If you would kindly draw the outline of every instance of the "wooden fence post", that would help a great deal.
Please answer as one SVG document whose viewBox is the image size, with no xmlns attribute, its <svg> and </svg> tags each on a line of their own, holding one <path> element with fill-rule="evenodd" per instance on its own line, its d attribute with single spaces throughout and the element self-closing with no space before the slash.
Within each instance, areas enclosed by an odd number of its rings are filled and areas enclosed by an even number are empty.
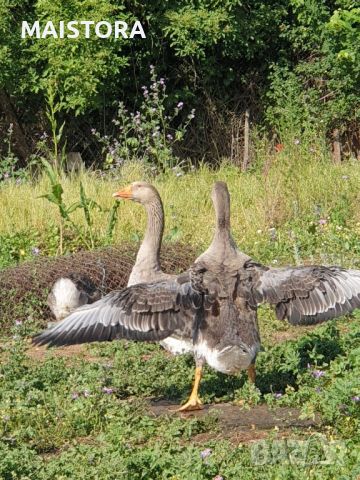
<svg viewBox="0 0 360 480">
<path fill-rule="evenodd" d="M 341 151 L 340 134 L 339 129 L 334 129 L 332 134 L 333 138 L 333 160 L 335 164 L 340 164 L 341 162 Z"/>
<path fill-rule="evenodd" d="M 249 120 L 250 114 L 249 109 L 246 109 L 245 113 L 244 130 L 244 149 L 243 156 L 242 171 L 246 171 L 249 165 L 249 131 L 250 129 L 249 124 Z"/>
</svg>

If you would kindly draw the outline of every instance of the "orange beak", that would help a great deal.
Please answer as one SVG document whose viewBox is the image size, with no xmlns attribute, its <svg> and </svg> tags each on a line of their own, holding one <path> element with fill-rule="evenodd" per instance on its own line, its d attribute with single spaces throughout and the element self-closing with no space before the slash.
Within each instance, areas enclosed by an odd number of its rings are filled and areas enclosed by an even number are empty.
<svg viewBox="0 0 360 480">
<path fill-rule="evenodd" d="M 132 199 L 132 187 L 130 184 L 129 186 L 113 194 L 113 197 L 125 199 Z"/>
</svg>

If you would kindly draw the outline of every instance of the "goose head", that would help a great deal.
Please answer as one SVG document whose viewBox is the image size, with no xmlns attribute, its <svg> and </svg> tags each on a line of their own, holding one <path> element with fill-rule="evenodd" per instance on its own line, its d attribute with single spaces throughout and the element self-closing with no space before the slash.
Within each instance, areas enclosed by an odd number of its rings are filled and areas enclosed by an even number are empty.
<svg viewBox="0 0 360 480">
<path fill-rule="evenodd" d="M 158 202 L 160 199 L 159 195 L 157 191 L 153 186 L 146 182 L 142 181 L 136 181 L 119 191 L 113 194 L 113 197 L 131 200 L 135 202 L 141 203 L 143 205 L 152 204 L 150 203 Z"/>
</svg>

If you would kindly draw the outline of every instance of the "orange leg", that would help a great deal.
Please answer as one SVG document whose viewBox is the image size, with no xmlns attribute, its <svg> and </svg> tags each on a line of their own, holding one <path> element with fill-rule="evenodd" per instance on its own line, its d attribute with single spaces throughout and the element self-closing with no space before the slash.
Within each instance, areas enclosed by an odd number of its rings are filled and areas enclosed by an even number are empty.
<svg viewBox="0 0 360 480">
<path fill-rule="evenodd" d="M 198 395 L 198 392 L 202 374 L 202 366 L 200 366 L 195 368 L 195 379 L 192 391 L 188 401 L 177 410 L 179 411 L 188 411 L 199 410 L 203 408 L 202 403 Z"/>
</svg>

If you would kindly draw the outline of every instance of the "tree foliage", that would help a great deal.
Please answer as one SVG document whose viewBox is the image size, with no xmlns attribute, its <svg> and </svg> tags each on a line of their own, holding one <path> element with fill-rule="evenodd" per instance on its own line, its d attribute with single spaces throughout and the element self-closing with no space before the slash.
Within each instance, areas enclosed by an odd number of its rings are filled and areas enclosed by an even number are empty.
<svg viewBox="0 0 360 480">
<path fill-rule="evenodd" d="M 202 111 L 209 107 L 209 97 L 213 104 L 222 106 L 224 111 L 236 111 L 254 103 L 268 126 L 280 135 L 296 125 L 297 130 L 328 133 L 335 127 L 348 128 L 359 118 L 360 56 L 360 10 L 352 0 L 248 0 L 226 0 L 222 2 L 211 0 L 167 0 L 163 2 L 128 2 L 124 0 L 0 0 L 0 88 L 9 94 L 16 110 L 21 112 L 20 121 L 43 127 L 46 96 L 50 89 L 55 90 L 64 119 L 78 117 L 79 125 L 84 119 L 105 132 L 111 128 L 111 114 L 114 102 L 122 101 L 134 111 L 141 98 L 141 86 L 149 82 L 149 65 L 155 64 L 158 74 L 167 78 L 170 101 L 186 101 L 199 112 L 199 137 L 201 132 Z M 57 22 L 82 19 L 115 21 L 120 19 L 132 24 L 136 18 L 141 21 L 146 33 L 146 39 L 99 39 L 93 35 L 87 40 L 83 35 L 76 39 L 32 38 L 21 39 L 21 20 L 59 23 Z"/>
</svg>

